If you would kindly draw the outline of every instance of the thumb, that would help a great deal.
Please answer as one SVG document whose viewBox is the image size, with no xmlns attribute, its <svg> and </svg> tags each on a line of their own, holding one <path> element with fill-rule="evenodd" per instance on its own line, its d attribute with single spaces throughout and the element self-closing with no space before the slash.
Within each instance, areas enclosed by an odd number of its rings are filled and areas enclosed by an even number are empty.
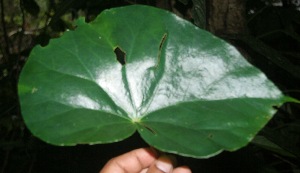
<svg viewBox="0 0 300 173">
<path fill-rule="evenodd" d="M 146 173 L 171 173 L 173 169 L 174 158 L 170 157 L 172 156 L 163 155 L 161 156 L 152 164 L 148 170 L 148 172 Z"/>
</svg>

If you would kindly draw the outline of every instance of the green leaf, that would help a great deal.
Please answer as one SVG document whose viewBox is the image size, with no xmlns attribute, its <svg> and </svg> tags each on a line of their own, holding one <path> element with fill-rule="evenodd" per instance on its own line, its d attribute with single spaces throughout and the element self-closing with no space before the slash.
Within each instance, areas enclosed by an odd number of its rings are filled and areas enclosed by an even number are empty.
<svg viewBox="0 0 300 173">
<path fill-rule="evenodd" d="M 32 133 L 43 140 L 55 145 L 73 145 L 87 143 L 91 144 L 113 142 L 125 139 L 137 130 L 143 139 L 153 146 L 163 151 L 194 157 L 209 157 L 217 154 L 224 150 L 233 151 L 245 146 L 255 135 L 272 117 L 275 112 L 272 106 L 280 106 L 286 99 L 273 83 L 259 70 L 248 63 L 235 48 L 224 41 L 182 19 L 166 11 L 147 6 L 134 5 L 125 7 L 115 8 L 103 11 L 94 21 L 88 24 L 83 19 L 77 20 L 77 30 L 66 32 L 61 38 L 52 40 L 46 48 L 38 46 L 34 48 L 20 76 L 19 85 L 21 107 L 25 122 Z"/>
<path fill-rule="evenodd" d="M 204 0 L 192 0 L 193 4 L 193 8 L 192 13 L 194 20 L 195 24 L 199 27 L 203 29 L 207 28 L 206 27 L 206 1 Z"/>
<path fill-rule="evenodd" d="M 289 157 L 296 158 L 296 157 L 293 153 L 286 150 L 281 147 L 268 139 L 266 137 L 259 135 L 257 135 L 251 142 L 251 143 L 266 149 L 284 156 Z"/>
</svg>

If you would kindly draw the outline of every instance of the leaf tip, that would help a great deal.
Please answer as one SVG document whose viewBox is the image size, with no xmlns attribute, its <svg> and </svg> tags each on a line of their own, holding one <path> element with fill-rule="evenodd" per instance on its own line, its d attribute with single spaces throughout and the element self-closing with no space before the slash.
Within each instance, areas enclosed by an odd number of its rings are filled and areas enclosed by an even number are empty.
<svg viewBox="0 0 300 173">
<path fill-rule="evenodd" d="M 297 99 L 292 97 L 286 96 L 283 98 L 284 103 L 285 102 L 291 102 L 300 104 L 300 100 Z"/>
</svg>

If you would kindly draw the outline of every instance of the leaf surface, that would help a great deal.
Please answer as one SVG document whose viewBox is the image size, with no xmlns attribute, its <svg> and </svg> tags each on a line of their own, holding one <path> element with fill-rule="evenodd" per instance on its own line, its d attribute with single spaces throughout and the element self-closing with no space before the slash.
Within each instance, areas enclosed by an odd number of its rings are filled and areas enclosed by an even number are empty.
<svg viewBox="0 0 300 173">
<path fill-rule="evenodd" d="M 77 30 L 66 32 L 61 38 L 52 40 L 48 46 L 34 48 L 22 72 L 19 83 L 19 93 L 23 116 L 27 125 L 34 135 L 50 143 L 58 145 L 72 145 L 84 143 L 107 143 L 122 140 L 133 134 L 137 130 L 145 141 L 151 145 L 161 150 L 191 157 L 209 157 L 217 154 L 224 150 L 233 151 L 246 145 L 267 122 L 275 112 L 272 106 L 280 106 L 284 101 L 284 97 L 274 84 L 259 70 L 247 62 L 235 48 L 224 41 L 182 19 L 166 11 L 146 6 L 135 5 L 133 6 L 121 7 L 103 11 L 94 21 L 88 24 L 81 19 L 77 21 Z"/>
</svg>

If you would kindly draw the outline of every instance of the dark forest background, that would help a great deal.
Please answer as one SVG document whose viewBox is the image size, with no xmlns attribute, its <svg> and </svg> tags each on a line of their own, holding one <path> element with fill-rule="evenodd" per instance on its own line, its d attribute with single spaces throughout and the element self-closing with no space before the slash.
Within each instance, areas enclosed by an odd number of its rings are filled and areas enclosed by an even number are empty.
<svg viewBox="0 0 300 173">
<path fill-rule="evenodd" d="M 204 29 L 205 29 L 226 40 L 237 47 L 247 60 L 259 68 L 287 95 L 300 99 L 300 0 L 0 0 L 0 173 L 46 173 L 50 172 L 75 173 L 97 173 L 110 158 L 139 147 L 147 146 L 137 134 L 121 142 L 109 144 L 91 146 L 87 145 L 81 145 L 73 147 L 58 147 L 49 145 L 32 136 L 23 123 L 18 100 L 17 90 L 18 76 L 33 47 L 38 44 L 46 46 L 51 38 L 59 38 L 66 29 L 74 29 L 72 22 L 81 16 L 85 17 L 87 22 L 92 21 L 102 10 L 114 7 L 135 4 L 144 4 L 168 10 Z M 277 113 L 274 117 L 249 145 L 235 152 L 226 152 L 209 159 L 195 159 L 177 156 L 178 163 L 190 166 L 194 173 L 247 172 L 281 173 L 285 172 L 300 173 L 300 105 L 288 103 L 279 108 Z"/>
</svg>

